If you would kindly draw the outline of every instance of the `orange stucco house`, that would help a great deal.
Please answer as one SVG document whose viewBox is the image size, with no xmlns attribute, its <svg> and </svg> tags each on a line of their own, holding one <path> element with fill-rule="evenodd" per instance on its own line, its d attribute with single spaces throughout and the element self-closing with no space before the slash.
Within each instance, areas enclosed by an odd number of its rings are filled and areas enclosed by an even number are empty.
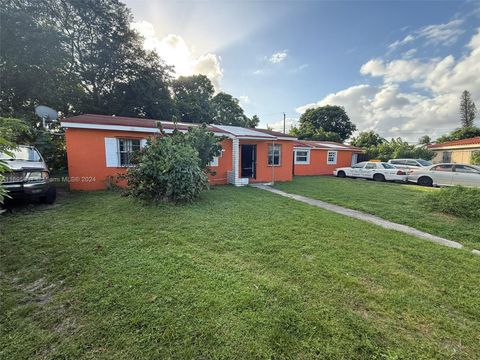
<svg viewBox="0 0 480 360">
<path fill-rule="evenodd" d="M 60 124 L 65 130 L 65 134 L 70 184 L 71 190 L 92 190 L 103 189 L 119 174 L 125 173 L 129 165 L 130 154 L 144 146 L 148 138 L 159 134 L 158 121 L 151 119 L 143 119 L 115 116 L 86 114 L 63 119 Z M 211 184 L 232 184 L 239 186 L 254 182 L 289 181 L 293 175 L 294 151 L 295 137 L 267 130 L 218 125 L 209 125 L 209 130 L 218 135 L 227 137 L 222 142 L 222 154 L 211 162 L 211 167 L 216 174 L 210 177 Z M 180 131 L 186 132 L 193 124 L 189 124 L 160 121 L 165 134 L 172 133 L 175 127 Z"/>
<path fill-rule="evenodd" d="M 358 154 L 364 153 L 362 149 L 354 146 L 338 143 L 326 141 L 318 141 L 296 140 L 294 146 L 294 175 L 298 176 L 321 175 L 331 175 L 336 168 L 347 167 L 357 163 Z"/>
</svg>

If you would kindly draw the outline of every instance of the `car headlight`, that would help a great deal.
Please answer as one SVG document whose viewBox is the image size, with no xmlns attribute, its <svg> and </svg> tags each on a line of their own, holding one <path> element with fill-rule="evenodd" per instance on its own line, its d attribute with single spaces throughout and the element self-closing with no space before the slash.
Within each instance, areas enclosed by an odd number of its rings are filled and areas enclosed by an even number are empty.
<svg viewBox="0 0 480 360">
<path fill-rule="evenodd" d="M 26 181 L 37 181 L 48 180 L 49 176 L 49 173 L 46 171 L 31 171 L 33 172 L 28 172 L 26 177 Z"/>
</svg>

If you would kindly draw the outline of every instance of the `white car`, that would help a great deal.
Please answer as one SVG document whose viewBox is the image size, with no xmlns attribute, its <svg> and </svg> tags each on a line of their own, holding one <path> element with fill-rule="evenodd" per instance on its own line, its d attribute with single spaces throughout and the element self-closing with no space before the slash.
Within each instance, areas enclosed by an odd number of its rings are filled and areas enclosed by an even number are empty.
<svg viewBox="0 0 480 360">
<path fill-rule="evenodd" d="M 341 177 L 345 177 L 362 178 L 371 179 L 377 181 L 400 181 L 407 182 L 407 175 L 405 171 L 398 169 L 391 165 L 385 162 L 361 162 L 349 167 L 337 168 L 333 173 L 334 176 Z"/>
<path fill-rule="evenodd" d="M 408 181 L 416 183 L 419 185 L 428 186 L 449 186 L 458 185 L 476 187 L 480 187 L 480 167 L 466 164 L 444 163 L 440 164 L 436 164 L 426 168 L 410 171 L 408 175 Z"/>
<path fill-rule="evenodd" d="M 432 162 L 421 159 L 392 159 L 387 162 L 397 168 L 404 169 L 415 169 L 424 168 L 432 165 Z"/>
</svg>

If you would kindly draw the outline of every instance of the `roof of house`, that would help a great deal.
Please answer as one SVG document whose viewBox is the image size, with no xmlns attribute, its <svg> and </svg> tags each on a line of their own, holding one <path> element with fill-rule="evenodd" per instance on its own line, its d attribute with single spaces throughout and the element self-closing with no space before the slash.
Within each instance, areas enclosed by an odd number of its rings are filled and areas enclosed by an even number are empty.
<svg viewBox="0 0 480 360">
<path fill-rule="evenodd" d="M 360 153 L 364 151 L 362 148 L 357 147 L 346 144 L 336 143 L 337 142 L 323 141 L 301 140 L 297 140 L 294 145 L 294 147 L 299 148 L 307 148 L 325 150 L 347 150 L 356 152 Z"/>
<path fill-rule="evenodd" d="M 442 143 L 438 143 L 429 145 L 426 146 L 430 149 L 442 148 L 453 147 L 457 147 L 475 145 L 479 144 L 478 145 L 480 148 L 480 136 L 476 137 L 470 138 L 469 139 L 455 140 Z"/>
<path fill-rule="evenodd" d="M 176 128 L 181 131 L 186 131 L 190 127 L 195 127 L 201 125 L 192 123 L 176 123 L 168 121 L 140 118 L 92 114 L 84 114 L 60 120 L 62 127 L 74 127 L 90 129 L 103 129 L 146 132 L 157 132 L 159 122 L 164 130 L 171 131 Z M 232 136 L 236 138 L 259 139 L 274 140 L 278 139 L 291 140 L 296 140 L 296 138 L 282 133 L 268 130 L 225 125 L 207 125 L 208 130 L 220 135 Z"/>
</svg>

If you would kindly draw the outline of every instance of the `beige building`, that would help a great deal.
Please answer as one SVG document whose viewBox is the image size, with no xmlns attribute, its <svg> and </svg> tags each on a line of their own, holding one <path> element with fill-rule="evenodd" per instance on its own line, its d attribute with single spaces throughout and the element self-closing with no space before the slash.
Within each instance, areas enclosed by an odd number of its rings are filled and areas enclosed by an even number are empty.
<svg viewBox="0 0 480 360">
<path fill-rule="evenodd" d="M 459 140 L 451 141 L 443 143 L 428 145 L 429 149 L 435 152 L 435 156 L 432 161 L 435 163 L 456 163 L 471 164 L 471 157 L 473 152 L 478 151 L 480 152 L 480 137 L 474 137 L 474 138 Z"/>
</svg>

